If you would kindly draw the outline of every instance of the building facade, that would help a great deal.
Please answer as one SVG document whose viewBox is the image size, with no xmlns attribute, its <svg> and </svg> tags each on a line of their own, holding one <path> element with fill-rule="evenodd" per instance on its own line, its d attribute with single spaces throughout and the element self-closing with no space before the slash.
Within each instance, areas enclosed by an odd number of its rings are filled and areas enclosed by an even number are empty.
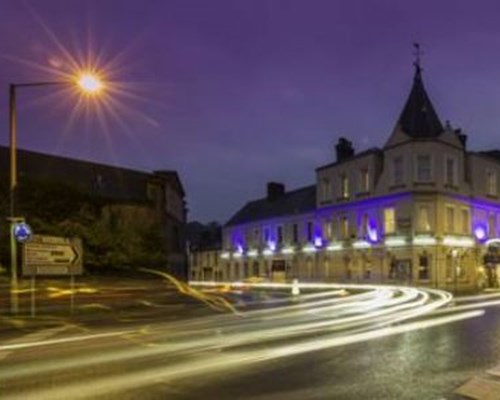
<svg viewBox="0 0 500 400">
<path fill-rule="evenodd" d="M 163 245 L 161 251 L 166 257 L 168 271 L 181 278 L 187 278 L 187 258 L 185 242 L 186 206 L 184 188 L 176 171 L 162 171 L 146 172 L 63 157 L 22 150 L 17 150 L 19 185 L 30 181 L 34 186 L 48 184 L 53 190 L 53 196 L 58 197 L 59 184 L 74 188 L 77 192 L 97 200 L 103 206 L 100 215 L 104 225 L 117 231 L 138 232 L 152 230 L 149 234 L 156 238 L 161 236 Z M 0 145 L 0 177 L 4 183 L 8 182 L 9 162 L 9 148 Z M 26 199 L 19 196 L 16 202 L 21 210 Z M 31 215 L 23 215 L 29 223 Z"/>
<path fill-rule="evenodd" d="M 270 183 L 267 198 L 249 202 L 228 221 L 224 229 L 222 259 L 225 279 L 237 280 L 254 275 L 275 279 L 293 279 L 378 283 L 395 283 L 444 288 L 453 291 L 474 290 L 481 287 L 498 286 L 497 263 L 500 259 L 497 255 L 500 232 L 500 202 L 499 197 L 500 151 L 471 152 L 467 150 L 467 136 L 447 123 L 442 124 L 424 87 L 420 67 L 417 63 L 410 93 L 393 131 L 382 148 L 375 148 L 357 153 L 347 139 L 341 138 L 336 146 L 336 162 L 316 168 L 316 183 L 312 186 L 286 193 L 283 185 Z"/>
<path fill-rule="evenodd" d="M 215 223 L 204 225 L 198 222 L 190 222 L 187 226 L 187 236 L 188 244 L 189 276 L 191 280 L 212 281 L 221 281 L 224 279 L 223 268 L 221 261 L 221 246 L 222 228 L 219 224 Z"/>
</svg>

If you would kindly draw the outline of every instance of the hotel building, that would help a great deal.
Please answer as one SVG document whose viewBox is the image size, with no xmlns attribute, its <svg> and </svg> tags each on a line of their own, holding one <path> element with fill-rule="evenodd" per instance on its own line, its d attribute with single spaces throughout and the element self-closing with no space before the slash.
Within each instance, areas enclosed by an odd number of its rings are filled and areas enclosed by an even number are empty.
<svg viewBox="0 0 500 400">
<path fill-rule="evenodd" d="M 394 128 L 383 147 L 370 149 L 357 153 L 347 139 L 341 137 L 336 146 L 336 162 L 316 168 L 316 181 L 314 185 L 287 192 L 281 183 L 268 183 L 266 198 L 248 202 L 224 226 L 221 262 L 225 280 L 240 280 L 254 275 L 276 280 L 287 280 L 295 278 L 302 280 L 402 284 L 437 287 L 454 291 L 474 290 L 481 287 L 498 286 L 496 270 L 500 259 L 497 254 L 500 230 L 499 178 L 500 174 L 500 150 L 476 152 L 467 150 L 467 137 L 461 131 L 441 122 L 424 87 L 421 70 L 417 62 L 411 91 Z"/>
</svg>

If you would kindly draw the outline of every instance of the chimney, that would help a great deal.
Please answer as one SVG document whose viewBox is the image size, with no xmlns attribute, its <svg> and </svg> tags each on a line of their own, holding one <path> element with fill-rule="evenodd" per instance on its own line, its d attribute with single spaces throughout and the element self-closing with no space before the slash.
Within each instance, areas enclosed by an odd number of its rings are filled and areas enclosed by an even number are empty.
<svg viewBox="0 0 500 400">
<path fill-rule="evenodd" d="M 455 129 L 455 133 L 456 133 L 460 141 L 464 147 L 464 148 L 466 147 L 467 139 L 467 135 L 463 133 L 461 129 Z"/>
<path fill-rule="evenodd" d="M 336 152 L 336 156 L 337 162 L 341 162 L 346 160 L 354 156 L 354 149 L 351 142 L 342 136 L 338 141 L 337 145 L 335 146 Z"/>
<path fill-rule="evenodd" d="M 274 182 L 271 182 L 267 183 L 267 199 L 271 201 L 273 201 L 279 198 L 285 194 L 285 185 L 281 183 Z"/>
</svg>

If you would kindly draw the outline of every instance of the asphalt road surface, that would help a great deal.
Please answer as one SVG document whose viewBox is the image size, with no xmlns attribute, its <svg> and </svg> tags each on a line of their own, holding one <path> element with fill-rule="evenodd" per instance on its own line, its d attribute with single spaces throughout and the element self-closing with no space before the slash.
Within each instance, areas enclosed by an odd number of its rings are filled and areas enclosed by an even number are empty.
<svg viewBox="0 0 500 400">
<path fill-rule="evenodd" d="M 84 304 L 107 304 L 102 312 L 67 318 L 61 316 L 33 319 L 43 321 L 42 326 L 24 325 L 26 318 L 9 319 L 5 316 L 3 322 L 20 326 L 16 335 L 4 334 L 0 347 L 0 399 L 288 399 L 455 399 L 454 389 L 472 376 L 500 363 L 500 294 L 452 300 L 449 294 L 439 291 L 409 288 L 320 285 L 301 285 L 301 295 L 291 295 L 291 287 L 238 286 L 232 290 L 209 287 L 181 295 L 163 285 L 152 285 L 146 290 L 107 287 L 88 294 Z M 41 314 L 54 310 L 41 308 Z"/>
</svg>

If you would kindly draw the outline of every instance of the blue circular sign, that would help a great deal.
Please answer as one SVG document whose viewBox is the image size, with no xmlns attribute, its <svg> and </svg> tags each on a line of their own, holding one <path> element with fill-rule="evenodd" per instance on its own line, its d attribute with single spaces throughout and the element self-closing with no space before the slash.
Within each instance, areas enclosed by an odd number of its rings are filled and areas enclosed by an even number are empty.
<svg viewBox="0 0 500 400">
<path fill-rule="evenodd" d="M 19 223 L 14 224 L 14 235 L 16 238 L 18 242 L 24 242 L 28 241 L 31 237 L 33 233 L 31 227 L 27 224 L 23 222 Z"/>
</svg>

